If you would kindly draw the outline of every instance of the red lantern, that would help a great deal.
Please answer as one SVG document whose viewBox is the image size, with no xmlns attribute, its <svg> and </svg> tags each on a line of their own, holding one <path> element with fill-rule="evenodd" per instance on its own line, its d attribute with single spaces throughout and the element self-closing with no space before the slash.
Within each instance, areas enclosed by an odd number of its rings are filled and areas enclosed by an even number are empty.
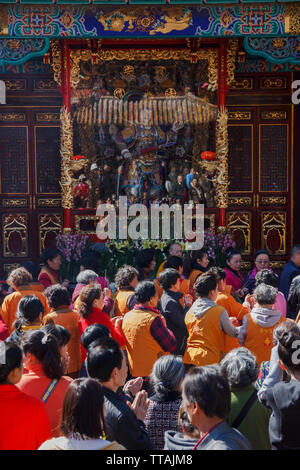
<svg viewBox="0 0 300 470">
<path fill-rule="evenodd" d="M 216 159 L 216 153 L 211 151 L 206 151 L 201 153 L 201 159 L 209 161 L 212 161 Z"/>
</svg>

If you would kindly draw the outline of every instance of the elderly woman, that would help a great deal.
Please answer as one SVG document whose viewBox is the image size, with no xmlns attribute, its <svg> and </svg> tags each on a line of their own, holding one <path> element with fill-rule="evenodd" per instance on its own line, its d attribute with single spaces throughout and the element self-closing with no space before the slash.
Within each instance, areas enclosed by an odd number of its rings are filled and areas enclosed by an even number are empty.
<svg viewBox="0 0 300 470">
<path fill-rule="evenodd" d="M 227 377 L 231 391 L 231 411 L 227 421 L 230 426 L 237 429 L 248 439 L 252 446 L 253 450 L 270 450 L 270 446 L 268 430 L 268 426 L 270 414 L 266 408 L 259 402 L 254 384 L 258 376 L 258 368 L 255 357 L 247 348 L 237 348 L 228 353 L 221 362 L 221 370 Z"/>
<path fill-rule="evenodd" d="M 17 268 L 11 272 L 6 282 L 16 290 L 12 293 L 6 296 L 1 306 L 1 313 L 3 321 L 7 325 L 9 333 L 11 334 L 14 328 L 13 325 L 16 318 L 16 314 L 19 302 L 22 297 L 30 295 L 34 295 L 39 298 L 41 302 L 46 313 L 49 312 L 49 308 L 47 304 L 46 299 L 43 293 L 39 292 L 33 290 L 31 286 L 32 276 L 26 269 L 22 268 Z"/>
<path fill-rule="evenodd" d="M 240 344 L 248 348 L 256 357 L 257 364 L 260 366 L 263 361 L 269 361 L 273 344 L 273 330 L 281 322 L 285 320 L 280 311 L 273 309 L 277 294 L 276 288 L 265 284 L 260 284 L 255 290 L 253 295 L 255 302 L 255 304 L 251 312 L 243 317 L 243 324 L 240 330 L 238 338 Z"/>
<path fill-rule="evenodd" d="M 72 300 L 71 309 L 73 305 L 75 310 L 77 310 L 79 302 L 79 296 L 82 290 L 86 285 L 95 284 L 100 284 L 98 275 L 96 272 L 89 269 L 85 269 L 87 270 L 80 271 L 76 279 L 77 283 L 72 296 Z M 102 309 L 103 312 L 109 314 L 111 312 L 114 302 L 108 295 L 104 295 L 104 305 Z"/>
<path fill-rule="evenodd" d="M 248 291 L 248 293 L 252 294 L 256 286 L 256 275 L 263 269 L 269 269 L 270 263 L 270 259 L 268 251 L 261 249 L 256 252 L 254 256 L 254 265 L 253 270 L 249 274 L 246 279 L 244 283 L 243 288 L 246 288 Z"/>
<path fill-rule="evenodd" d="M 153 446 L 153 449 L 160 450 L 164 449 L 164 435 L 165 431 L 172 430 L 176 431 L 180 429 L 178 425 L 178 416 L 181 403 L 181 384 L 183 380 L 185 372 L 181 357 L 170 355 L 160 357 L 154 364 L 151 376 L 151 382 L 155 392 L 150 398 L 146 417 L 144 421 L 146 426 L 147 431 Z"/>
</svg>

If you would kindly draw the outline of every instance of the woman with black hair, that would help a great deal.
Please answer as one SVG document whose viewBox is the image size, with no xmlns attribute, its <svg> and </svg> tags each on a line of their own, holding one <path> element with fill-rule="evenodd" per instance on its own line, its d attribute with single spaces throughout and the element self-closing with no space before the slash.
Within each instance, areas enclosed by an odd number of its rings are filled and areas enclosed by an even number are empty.
<svg viewBox="0 0 300 470">
<path fill-rule="evenodd" d="M 257 250 L 254 256 L 254 266 L 252 270 L 246 278 L 246 279 L 243 285 L 243 288 L 247 288 L 248 292 L 248 293 L 252 294 L 256 286 L 256 276 L 261 270 L 266 269 L 270 269 L 270 257 L 268 251 L 263 249 Z"/>
<path fill-rule="evenodd" d="M 69 386 L 64 397 L 60 427 L 61 437 L 54 438 L 45 442 L 38 450 L 126 450 L 120 444 L 106 440 L 106 428 L 104 416 L 104 397 L 102 385 L 97 380 L 90 378 L 80 378 L 73 381 Z"/>
<path fill-rule="evenodd" d="M 60 436 L 59 425 L 60 413 L 64 396 L 67 388 L 72 380 L 70 377 L 64 376 L 66 364 L 61 349 L 65 346 L 63 336 L 60 330 L 55 333 L 56 325 L 47 325 L 36 331 L 28 331 L 23 335 L 22 342 L 25 359 L 24 364 L 27 370 L 18 384 L 18 388 L 23 392 L 29 395 L 37 398 L 41 398 L 45 405 L 50 422 L 53 436 Z M 66 329 L 66 337 L 71 338 Z"/>
<path fill-rule="evenodd" d="M 0 435 L 0 450 L 36 450 L 44 441 L 52 436 L 48 417 L 44 405 L 41 400 L 28 395 L 19 390 L 16 385 L 20 381 L 23 371 L 23 358 L 22 349 L 14 343 L 9 342 L 0 344 L 0 414 L 1 418 Z"/>
<path fill-rule="evenodd" d="M 150 248 L 146 248 L 148 249 L 139 250 L 136 255 L 135 260 L 136 267 L 139 273 L 138 280 L 139 281 L 147 280 L 151 280 L 151 274 L 155 269 L 156 260 L 155 259 L 155 251 Z"/>
<path fill-rule="evenodd" d="M 235 296 L 237 299 L 243 299 L 248 292 L 248 289 L 243 289 L 242 287 L 244 283 L 244 278 L 240 270 L 241 270 L 242 260 L 241 255 L 239 251 L 235 249 L 229 248 L 226 252 L 226 262 L 227 266 L 225 267 L 226 277 L 226 284 L 231 286 L 231 294 Z"/>
<path fill-rule="evenodd" d="M 207 271 L 209 263 L 209 259 L 207 251 L 204 247 L 203 249 L 193 251 L 187 254 L 184 259 L 183 264 L 183 273 L 185 277 L 189 279 L 191 288 L 193 288 L 195 282 L 199 275 L 200 275 Z"/>
<path fill-rule="evenodd" d="M 13 325 L 15 329 L 10 336 L 9 341 L 12 341 L 18 344 L 20 343 L 22 336 L 25 331 L 32 330 L 37 330 L 41 328 L 44 309 L 43 305 L 38 297 L 32 295 L 32 296 L 23 296 L 19 302 L 17 311 L 16 316 L 16 320 Z"/>
<path fill-rule="evenodd" d="M 69 284 L 69 280 L 64 280 L 63 283 L 60 276 L 61 256 L 59 250 L 55 248 L 48 248 L 43 251 L 42 256 L 42 261 L 44 262 L 44 266 L 42 268 L 38 277 L 38 279 L 45 289 L 50 286 L 57 284 L 61 284 L 68 288 Z"/>
<path fill-rule="evenodd" d="M 31 288 L 35 291 L 42 292 L 44 291 L 44 286 L 43 286 L 38 279 L 41 270 L 40 266 L 36 263 L 32 261 L 25 261 L 20 264 L 20 266 L 25 268 L 32 276 Z"/>
</svg>

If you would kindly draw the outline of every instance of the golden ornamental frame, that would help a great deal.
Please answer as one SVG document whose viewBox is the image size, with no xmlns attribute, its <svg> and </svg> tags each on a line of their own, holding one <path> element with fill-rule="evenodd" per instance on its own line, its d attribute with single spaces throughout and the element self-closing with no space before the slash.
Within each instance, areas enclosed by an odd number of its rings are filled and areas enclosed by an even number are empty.
<svg viewBox="0 0 300 470">
<path fill-rule="evenodd" d="M 216 90 L 218 86 L 218 48 L 209 48 L 192 51 L 188 49 L 170 49 L 172 48 L 158 49 L 146 49 L 120 50 L 117 49 L 109 50 L 98 49 L 96 53 L 97 60 L 107 61 L 118 60 L 118 61 L 125 60 L 131 61 L 138 60 L 186 60 L 192 63 L 199 60 L 208 60 L 208 81 Z M 219 110 L 216 124 L 216 149 L 218 169 L 216 199 L 218 208 L 228 208 L 228 189 L 229 185 L 228 176 L 228 111 L 224 108 Z M 62 207 L 66 209 L 73 209 L 73 193 L 72 186 L 73 180 L 70 165 L 73 153 L 73 136 L 72 119 L 70 113 L 63 107 L 61 111 L 61 147 L 62 169 L 61 187 L 62 189 Z M 90 50 L 70 50 L 70 81 L 71 87 L 76 89 L 80 80 L 80 61 L 86 61 L 94 59 L 95 54 Z M 227 47 L 227 84 L 230 85 L 234 79 L 234 71 L 235 59 L 238 48 L 238 41 L 235 39 L 229 39 Z M 56 40 L 51 41 L 52 61 L 52 66 L 54 73 L 54 78 L 58 85 L 61 85 L 61 68 L 62 70 L 59 42 Z"/>
</svg>

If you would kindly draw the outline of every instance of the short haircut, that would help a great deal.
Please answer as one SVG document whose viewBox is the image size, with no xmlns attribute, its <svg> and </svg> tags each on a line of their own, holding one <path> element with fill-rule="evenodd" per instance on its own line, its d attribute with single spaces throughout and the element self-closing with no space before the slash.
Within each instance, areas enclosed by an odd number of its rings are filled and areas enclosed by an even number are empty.
<svg viewBox="0 0 300 470">
<path fill-rule="evenodd" d="M 207 297 L 209 293 L 217 288 L 217 279 L 215 275 L 213 274 L 204 273 L 197 278 L 194 285 L 194 289 L 199 296 L 202 297 Z"/>
<path fill-rule="evenodd" d="M 23 358 L 22 350 L 16 343 L 8 341 L 4 343 L 5 353 L 5 364 L 0 364 L 0 384 L 5 384 L 10 373 L 15 369 L 21 367 Z"/>
<path fill-rule="evenodd" d="M 255 277 L 256 283 L 256 287 L 260 284 L 265 284 L 271 286 L 275 288 L 278 288 L 279 284 L 279 276 L 275 273 L 272 271 L 268 269 L 263 269 L 257 273 Z"/>
<path fill-rule="evenodd" d="M 33 279 L 37 279 L 39 275 L 41 269 L 40 266 L 32 261 L 25 261 L 21 263 L 20 266 L 21 267 L 25 268 L 32 276 Z"/>
<path fill-rule="evenodd" d="M 170 268 L 169 269 L 165 269 L 159 274 L 158 278 L 159 284 L 163 287 L 164 291 L 169 289 L 176 284 L 178 279 L 180 278 L 180 274 L 179 273 L 176 269 Z"/>
<path fill-rule="evenodd" d="M 95 341 L 104 337 L 108 337 L 110 336 L 110 332 L 107 326 L 96 323 L 87 327 L 83 333 L 82 334 L 80 338 L 81 343 L 86 350 L 89 346 Z"/>
<path fill-rule="evenodd" d="M 70 383 L 66 391 L 63 402 L 60 429 L 65 437 L 99 439 L 106 431 L 104 416 L 104 397 L 102 385 L 96 380 L 91 378 L 79 378 Z"/>
<path fill-rule="evenodd" d="M 227 380 L 222 373 L 219 366 L 213 364 L 212 366 L 196 367 L 190 370 L 183 382 L 183 392 L 189 404 L 198 403 L 200 409 L 204 412 L 207 417 L 212 417 L 216 416 L 223 420 L 227 418 L 230 412 L 231 406 L 231 395 L 229 385 Z"/>
<path fill-rule="evenodd" d="M 142 281 L 140 282 L 139 282 L 135 290 L 135 295 L 137 302 L 142 303 L 149 302 L 151 298 L 155 296 L 156 295 L 156 291 L 155 284 L 151 281 Z"/>
<path fill-rule="evenodd" d="M 155 261 L 155 251 L 151 248 L 146 248 L 148 249 L 143 249 L 138 251 L 135 258 L 135 262 L 137 266 L 139 269 L 148 268 L 150 264 L 154 259 Z"/>
<path fill-rule="evenodd" d="M 58 249 L 54 248 L 48 248 L 44 250 L 41 256 L 42 257 L 42 261 L 47 264 L 47 263 L 49 260 L 51 261 L 59 255 L 60 255 L 60 253 Z"/>
<path fill-rule="evenodd" d="M 229 261 L 231 260 L 233 256 L 237 255 L 241 255 L 240 251 L 236 249 L 230 248 L 228 248 L 225 253 L 226 258 L 226 262 L 227 261 L 231 262 Z"/>
<path fill-rule="evenodd" d="M 115 277 L 115 283 L 118 290 L 124 290 L 130 288 L 130 284 L 135 278 L 139 276 L 139 271 L 138 273 L 137 269 L 132 266 L 128 265 L 125 265 L 118 269 L 118 270 Z"/>
<path fill-rule="evenodd" d="M 277 290 L 273 287 L 269 285 L 263 284 L 259 284 L 255 289 L 253 293 L 254 297 L 254 298 L 259 305 L 270 305 L 275 303 L 275 301 L 277 294 Z"/>
<path fill-rule="evenodd" d="M 215 267 L 211 267 L 206 273 L 207 274 L 212 274 L 216 276 L 217 282 L 219 282 L 226 279 L 226 272 L 223 268 L 214 266 Z"/>
<path fill-rule="evenodd" d="M 7 283 L 8 285 L 18 287 L 24 285 L 28 285 L 31 283 L 32 279 L 32 275 L 24 268 L 20 267 L 12 271 L 9 275 L 7 279 Z"/>
<path fill-rule="evenodd" d="M 243 388 L 248 386 L 253 383 L 257 380 L 259 370 L 256 362 L 256 358 L 247 348 L 241 347 L 232 350 L 224 357 L 220 364 L 222 371 L 227 378 L 230 386 L 232 387 Z"/>
<path fill-rule="evenodd" d="M 97 282 L 98 276 L 98 274 L 94 271 L 89 269 L 85 269 L 85 270 L 79 272 L 79 273 L 76 278 L 77 283 L 87 285 L 90 283 L 90 279 L 92 279 L 93 282 Z"/>
<path fill-rule="evenodd" d="M 44 295 L 46 296 L 48 303 L 50 307 L 55 309 L 58 308 L 63 305 L 69 305 L 70 303 L 70 296 L 68 291 L 67 288 L 59 284 L 55 284 L 55 285 L 50 286 L 44 291 Z"/>
<path fill-rule="evenodd" d="M 291 255 L 289 256 L 293 257 L 294 255 L 294 254 L 298 253 L 296 254 L 300 254 L 300 244 L 296 244 L 298 245 L 294 245 L 291 249 Z"/>
<path fill-rule="evenodd" d="M 120 346 L 118 342 L 112 338 L 108 337 L 109 338 L 102 338 L 94 348 L 88 349 L 87 360 L 87 368 L 89 376 L 93 378 L 97 379 L 101 382 L 106 382 L 110 380 L 112 373 L 115 368 L 121 369 L 122 365 L 123 358 L 123 354 Z"/>
<path fill-rule="evenodd" d="M 257 257 L 262 254 L 267 255 L 270 259 L 270 255 L 268 251 L 263 249 L 258 250 L 256 251 L 254 256 L 254 260 L 256 260 Z"/>
<path fill-rule="evenodd" d="M 167 260 L 164 265 L 164 269 L 171 268 L 178 270 L 181 267 L 183 267 L 183 260 L 181 257 L 175 256 L 170 256 Z"/>
</svg>

